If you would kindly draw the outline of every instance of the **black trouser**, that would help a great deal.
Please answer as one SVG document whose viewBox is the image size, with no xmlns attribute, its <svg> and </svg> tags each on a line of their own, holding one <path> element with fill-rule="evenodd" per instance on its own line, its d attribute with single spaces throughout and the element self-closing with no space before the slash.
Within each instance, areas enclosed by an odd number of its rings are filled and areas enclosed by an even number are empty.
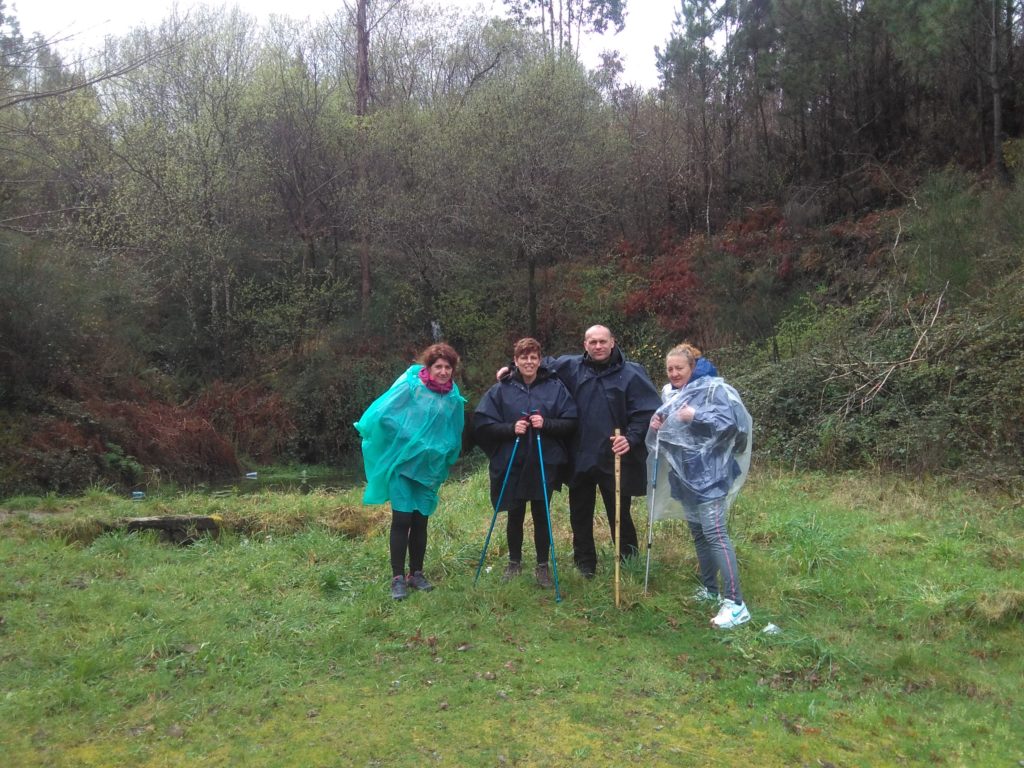
<svg viewBox="0 0 1024 768">
<path fill-rule="evenodd" d="M 405 575 L 406 552 L 409 556 L 409 572 L 422 571 L 427 541 L 427 531 L 428 517 L 416 512 L 404 512 L 393 510 L 390 537 L 390 556 L 393 576 Z"/>
<path fill-rule="evenodd" d="M 615 533 L 615 511 L 614 507 L 615 487 L 614 476 L 592 471 L 576 485 L 569 488 L 570 521 L 573 533 L 574 562 L 582 572 L 592 572 L 596 569 L 597 557 L 593 529 L 597 490 L 600 490 L 613 540 Z M 620 496 L 620 526 L 621 532 L 620 557 L 624 559 L 639 553 L 637 533 L 630 512 L 631 496 L 623 492 Z"/>
<path fill-rule="evenodd" d="M 510 561 L 521 562 L 522 558 L 522 548 L 524 536 L 524 526 L 527 501 L 512 501 L 509 508 L 506 529 Z M 538 564 L 547 563 L 550 549 L 550 541 L 547 518 L 543 499 L 530 500 L 534 532 L 534 542 Z"/>
</svg>

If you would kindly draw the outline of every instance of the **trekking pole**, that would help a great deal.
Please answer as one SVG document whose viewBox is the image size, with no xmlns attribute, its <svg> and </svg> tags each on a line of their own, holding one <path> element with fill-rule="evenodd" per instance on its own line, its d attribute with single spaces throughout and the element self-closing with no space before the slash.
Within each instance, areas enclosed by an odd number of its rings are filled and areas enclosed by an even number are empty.
<svg viewBox="0 0 1024 768">
<path fill-rule="evenodd" d="M 555 547 L 548 490 L 541 443 L 541 439 L 540 430 L 536 431 L 537 449 L 540 467 L 541 481 L 545 507 L 546 518 L 549 536 L 550 553 L 554 580 L 556 603 L 561 601 Z"/>
<path fill-rule="evenodd" d="M 643 594 L 647 596 L 651 561 L 651 551 L 653 544 L 654 507 L 657 485 L 657 479 L 659 468 L 659 456 L 660 438 L 656 442 L 654 456 L 651 484 L 648 494 L 648 536 L 645 575 Z"/>
<path fill-rule="evenodd" d="M 494 512 L 486 538 L 474 580 L 474 585 L 477 583 L 485 558 L 490 539 L 493 531 L 500 508 L 500 504 L 503 497 L 510 474 L 516 452 L 522 436 L 517 435 L 513 445 L 513 447 L 502 485 L 494 508 Z"/>
<path fill-rule="evenodd" d="M 615 605 L 617 609 L 620 605 L 620 532 L 621 528 L 620 517 L 621 461 L 621 455 L 616 452 L 614 461 L 615 483 L 615 501 L 614 505 L 615 519 L 615 583 L 614 587 Z M 620 436 L 620 430 L 616 428 L 614 434 L 616 438 Z"/>
</svg>

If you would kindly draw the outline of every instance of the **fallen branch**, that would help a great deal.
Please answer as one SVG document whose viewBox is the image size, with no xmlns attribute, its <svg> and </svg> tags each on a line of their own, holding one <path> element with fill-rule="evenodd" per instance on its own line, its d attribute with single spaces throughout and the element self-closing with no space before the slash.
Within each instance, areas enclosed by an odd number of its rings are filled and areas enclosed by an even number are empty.
<svg viewBox="0 0 1024 768">
<path fill-rule="evenodd" d="M 886 385 L 896 371 L 922 361 L 926 358 L 920 353 L 929 332 L 934 326 L 940 313 L 947 285 L 935 302 L 934 309 L 930 314 L 930 319 L 926 326 L 918 328 L 911 317 L 911 323 L 918 332 L 917 340 L 910 354 L 901 360 L 873 361 L 858 359 L 850 352 L 844 349 L 849 362 L 828 361 L 820 358 L 814 358 L 814 362 L 820 366 L 831 370 L 824 380 L 825 384 L 846 379 L 853 379 L 861 381 L 847 397 L 839 410 L 845 418 L 855 407 L 863 411 L 875 397 L 884 391 Z"/>
</svg>

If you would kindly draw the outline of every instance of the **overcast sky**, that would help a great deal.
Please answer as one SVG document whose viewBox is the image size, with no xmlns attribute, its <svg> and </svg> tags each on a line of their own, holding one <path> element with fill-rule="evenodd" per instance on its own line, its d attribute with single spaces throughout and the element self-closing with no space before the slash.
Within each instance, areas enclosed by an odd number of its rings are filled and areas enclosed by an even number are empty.
<svg viewBox="0 0 1024 768">
<path fill-rule="evenodd" d="M 72 37 L 84 47 L 98 47 L 105 35 L 119 35 L 138 25 L 154 25 L 165 16 L 174 0 L 6 0 L 7 8 L 13 7 L 25 36 L 39 31 L 48 39 Z M 652 88 L 658 84 L 654 46 L 665 47 L 680 0 L 627 0 L 627 16 L 625 29 L 617 35 L 596 36 L 585 41 L 581 48 L 581 57 L 588 67 L 596 67 L 602 50 L 618 49 L 622 54 L 625 65 L 624 81 Z M 263 20 L 272 13 L 316 20 L 333 13 L 343 4 L 338 0 L 238 0 L 239 7 Z M 498 15 L 504 15 L 501 0 L 443 0 L 432 4 L 470 8 L 479 6 Z M 179 0 L 178 6 L 183 10 L 201 3 L 194 0 Z M 233 2 L 207 4 L 231 6 Z M 423 5 L 430 0 L 414 0 Z"/>
</svg>

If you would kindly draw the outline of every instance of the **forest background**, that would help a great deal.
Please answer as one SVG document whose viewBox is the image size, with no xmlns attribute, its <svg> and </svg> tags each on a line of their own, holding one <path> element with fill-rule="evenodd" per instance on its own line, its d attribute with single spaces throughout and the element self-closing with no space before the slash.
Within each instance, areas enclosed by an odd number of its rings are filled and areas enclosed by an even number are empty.
<svg viewBox="0 0 1024 768">
<path fill-rule="evenodd" d="M 624 0 L 507 0 L 505 18 L 356 0 L 313 27 L 278 17 L 261 26 L 239 9 L 199 9 L 107 41 L 98 57 L 69 65 L 46 39 L 22 36 L 16 16 L 0 4 L 0 495 L 211 482 L 268 463 L 344 464 L 359 448 L 351 423 L 428 342 L 443 337 L 465 357 L 460 382 L 472 408 L 519 336 L 534 335 L 553 353 L 580 351 L 582 329 L 598 321 L 613 328 L 623 349 L 660 380 L 663 350 L 686 338 L 700 345 L 741 392 L 755 419 L 757 458 L 799 468 L 879 467 L 1020 489 L 1024 447 L 1024 193 L 1013 179 L 1024 167 L 1024 8 L 1015 0 L 685 0 L 658 56 L 662 85 L 650 91 L 624 85 L 615 55 L 588 72 L 574 54 L 582 30 L 623 24 Z"/>
</svg>

